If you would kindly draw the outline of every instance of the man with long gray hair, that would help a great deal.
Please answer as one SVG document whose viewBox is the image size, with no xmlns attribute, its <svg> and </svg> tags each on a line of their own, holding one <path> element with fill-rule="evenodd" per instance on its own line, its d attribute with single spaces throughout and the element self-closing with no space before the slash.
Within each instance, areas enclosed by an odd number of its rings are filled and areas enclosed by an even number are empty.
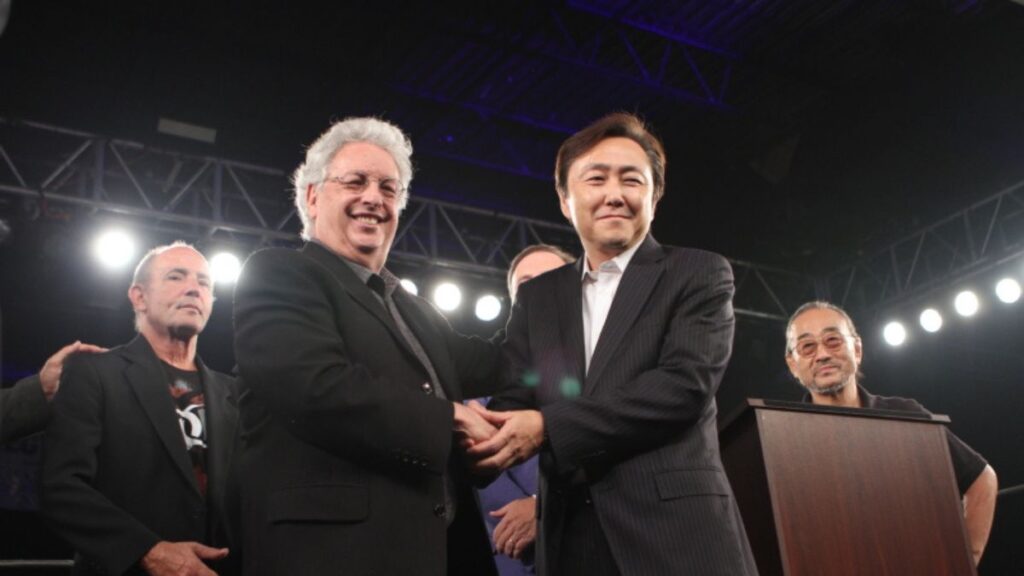
<svg viewBox="0 0 1024 576">
<path fill-rule="evenodd" d="M 487 536 L 465 474 L 458 442 L 488 439 L 496 430 L 460 400 L 492 393 L 502 359 L 498 348 L 482 340 L 458 335 L 427 301 L 407 293 L 385 266 L 412 178 L 411 143 L 398 127 L 376 118 L 350 118 L 335 124 L 308 149 L 305 162 L 295 171 L 295 203 L 302 220 L 304 245 L 299 250 L 269 249 L 254 253 L 245 264 L 235 294 L 236 357 L 240 376 L 244 448 L 241 464 L 244 559 L 247 574 L 361 574 L 483 575 L 496 573 Z"/>
</svg>

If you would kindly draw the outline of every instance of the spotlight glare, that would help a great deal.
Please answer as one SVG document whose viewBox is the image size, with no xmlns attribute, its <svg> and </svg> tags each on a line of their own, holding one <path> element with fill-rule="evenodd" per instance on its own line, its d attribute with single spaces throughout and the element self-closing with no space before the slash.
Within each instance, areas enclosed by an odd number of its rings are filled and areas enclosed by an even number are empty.
<svg viewBox="0 0 1024 576">
<path fill-rule="evenodd" d="M 491 321 L 498 317 L 502 308 L 500 300 L 496 297 L 492 295 L 484 295 L 477 300 L 475 308 L 476 317 L 480 320 L 485 321 Z"/>
<path fill-rule="evenodd" d="M 884 339 L 889 345 L 894 347 L 902 345 L 905 341 L 907 336 L 907 332 L 902 323 L 895 321 L 887 323 L 883 330 L 883 335 Z"/>
<path fill-rule="evenodd" d="M 959 293 L 954 300 L 954 306 L 958 314 L 965 317 L 973 316 L 979 310 L 979 300 L 973 291 L 966 290 Z"/>
<path fill-rule="evenodd" d="M 929 308 L 920 313 L 919 321 L 922 328 L 926 331 L 932 333 L 936 332 L 941 329 L 943 323 L 943 319 L 940 313 L 935 308 Z"/>
<path fill-rule="evenodd" d="M 406 291 L 414 295 L 418 295 L 418 288 L 416 284 L 412 280 L 408 279 L 401 279 L 400 284 Z"/>
<path fill-rule="evenodd" d="M 448 312 L 456 310 L 461 303 L 462 296 L 461 291 L 456 285 L 450 282 L 445 282 L 438 285 L 433 292 L 433 299 L 435 304 L 443 311 Z"/>
<path fill-rule="evenodd" d="M 226 284 L 232 284 L 238 279 L 241 269 L 241 263 L 237 256 L 228 252 L 220 252 L 211 257 L 210 264 L 212 277 L 215 285 Z"/>
<path fill-rule="evenodd" d="M 93 254 L 105 268 L 112 269 L 123 267 L 131 262 L 135 254 L 135 245 L 133 239 L 123 230 L 114 229 L 103 232 L 93 243 Z"/>
<path fill-rule="evenodd" d="M 998 282 L 995 288 L 995 292 L 1000 301 L 1008 304 L 1016 302 L 1020 299 L 1022 291 L 1020 284 L 1015 280 L 1011 278 L 1004 278 Z"/>
</svg>

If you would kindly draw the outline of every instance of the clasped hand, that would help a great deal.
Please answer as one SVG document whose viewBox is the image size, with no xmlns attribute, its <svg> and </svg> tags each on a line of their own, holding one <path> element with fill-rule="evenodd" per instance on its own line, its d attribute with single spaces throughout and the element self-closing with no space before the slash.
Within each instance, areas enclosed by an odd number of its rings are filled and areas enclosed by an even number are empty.
<svg viewBox="0 0 1024 576">
<path fill-rule="evenodd" d="M 538 452 L 543 441 L 544 427 L 542 415 L 539 411 L 531 410 L 496 412 L 488 410 L 476 401 L 470 401 L 468 407 L 456 404 L 456 432 L 460 435 L 463 447 L 472 461 L 471 471 L 481 474 L 494 474 L 526 460 Z"/>
</svg>

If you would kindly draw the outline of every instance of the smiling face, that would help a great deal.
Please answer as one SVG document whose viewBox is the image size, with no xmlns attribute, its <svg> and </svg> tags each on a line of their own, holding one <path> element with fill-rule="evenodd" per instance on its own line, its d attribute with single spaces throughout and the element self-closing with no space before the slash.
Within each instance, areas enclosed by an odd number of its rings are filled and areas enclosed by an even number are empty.
<svg viewBox="0 0 1024 576">
<path fill-rule="evenodd" d="M 844 317 L 836 311 L 825 308 L 811 308 L 793 319 L 789 333 L 793 337 L 787 346 L 786 362 L 792 374 L 813 395 L 830 396 L 835 397 L 841 395 L 856 398 L 856 376 L 862 356 L 861 340 L 853 335 Z"/>
<path fill-rule="evenodd" d="M 397 196 L 388 183 L 400 181 L 398 167 L 390 154 L 381 147 L 365 142 L 352 142 L 338 150 L 328 166 L 324 182 L 309 185 L 306 191 L 309 215 L 313 222 L 311 236 L 339 255 L 376 272 L 383 268 L 397 229 Z M 345 185 L 360 177 L 364 179 L 365 187 Z"/>
<path fill-rule="evenodd" d="M 603 140 L 573 161 L 569 168 L 565 195 L 560 198 L 562 212 L 574 225 L 585 249 L 591 269 L 596 268 L 601 262 L 614 257 L 635 245 L 648 234 L 655 210 L 653 176 L 648 158 L 642 147 L 630 138 L 612 137 Z"/>
<path fill-rule="evenodd" d="M 147 276 L 129 288 L 129 296 L 136 314 L 136 323 L 140 333 L 147 335 L 167 335 L 180 340 L 188 340 L 201 332 L 208 321 L 213 306 L 212 283 L 208 263 L 202 255 L 192 248 L 183 246 L 170 248 L 154 256 Z"/>
</svg>

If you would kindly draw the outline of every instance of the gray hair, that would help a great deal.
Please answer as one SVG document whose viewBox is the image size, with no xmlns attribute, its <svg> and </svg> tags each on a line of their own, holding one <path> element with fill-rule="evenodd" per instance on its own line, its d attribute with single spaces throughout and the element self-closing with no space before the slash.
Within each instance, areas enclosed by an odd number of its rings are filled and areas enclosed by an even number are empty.
<svg viewBox="0 0 1024 576">
<path fill-rule="evenodd" d="M 793 325 L 796 319 L 806 311 L 818 309 L 824 309 L 833 311 L 840 315 L 846 322 L 850 332 L 854 338 L 860 338 L 853 321 L 850 317 L 847 312 L 837 305 L 826 301 L 816 300 L 805 303 L 797 308 L 788 320 L 785 332 L 786 344 L 786 355 L 790 354 L 794 348 L 795 344 L 795 334 L 793 334 Z"/>
<path fill-rule="evenodd" d="M 309 216 L 306 191 L 310 185 L 320 185 L 327 176 L 328 166 L 339 150 L 348 143 L 365 142 L 381 147 L 391 155 L 397 165 L 402 192 L 396 201 L 399 213 L 404 209 L 408 201 L 408 191 L 413 175 L 411 158 L 413 145 L 406 135 L 396 126 L 386 121 L 371 117 L 345 118 L 335 123 L 314 142 L 307 150 L 305 161 L 294 171 L 292 179 L 295 191 L 295 205 L 303 226 L 301 237 L 305 240 L 309 240 L 313 222 Z"/>
</svg>

